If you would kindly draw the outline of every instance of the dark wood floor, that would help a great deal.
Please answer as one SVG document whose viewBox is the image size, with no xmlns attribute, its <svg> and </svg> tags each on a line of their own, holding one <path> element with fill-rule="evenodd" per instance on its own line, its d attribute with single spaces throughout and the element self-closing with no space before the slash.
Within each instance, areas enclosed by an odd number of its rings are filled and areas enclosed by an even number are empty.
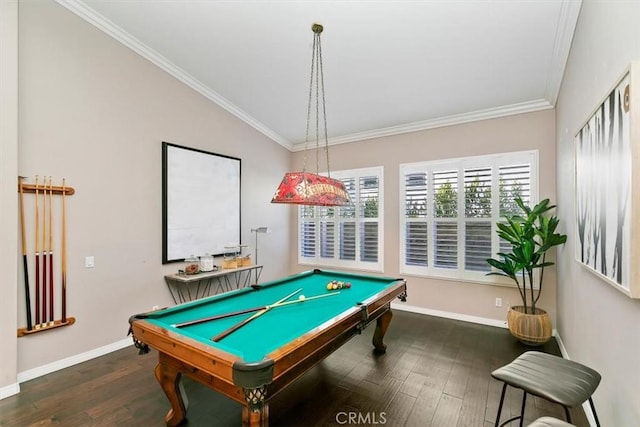
<svg viewBox="0 0 640 427">
<path fill-rule="evenodd" d="M 274 398 L 270 405 L 271 426 L 341 426 L 366 425 L 451 427 L 455 426 L 486 427 L 493 426 L 502 384 L 491 378 L 490 372 L 530 349 L 514 340 L 508 330 L 398 311 L 394 311 L 393 320 L 385 338 L 387 353 L 380 356 L 374 354 L 370 343 L 373 327 L 353 339 Z M 140 357 L 133 346 L 21 384 L 21 393 L 0 401 L 0 426 L 162 426 L 169 404 L 152 374 L 158 354 L 154 352 Z M 238 426 L 241 418 L 240 405 L 186 378 L 184 385 L 189 399 L 188 426 Z M 538 398 L 527 398 L 526 424 L 539 416 L 550 415 L 563 418 L 562 408 Z M 519 412 L 522 393 L 509 388 L 502 420 Z M 577 426 L 589 426 L 581 408 L 574 408 L 571 413 Z M 553 341 L 535 349 L 560 355 L 557 344 Z"/>
</svg>

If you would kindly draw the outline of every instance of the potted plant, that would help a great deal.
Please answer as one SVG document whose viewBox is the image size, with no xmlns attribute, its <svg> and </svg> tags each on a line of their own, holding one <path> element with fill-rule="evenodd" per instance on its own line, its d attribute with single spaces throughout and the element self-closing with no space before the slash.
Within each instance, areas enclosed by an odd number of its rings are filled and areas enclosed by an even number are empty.
<svg viewBox="0 0 640 427">
<path fill-rule="evenodd" d="M 517 197 L 515 201 L 522 213 L 505 216 L 506 223 L 497 223 L 497 233 L 499 237 L 509 243 L 512 249 L 511 253 L 497 253 L 499 259 L 490 258 L 486 261 L 495 269 L 487 275 L 499 275 L 507 277 L 514 281 L 520 293 L 522 305 L 510 307 L 507 317 L 507 323 L 512 334 L 525 344 L 534 345 L 540 345 L 548 341 L 551 336 L 551 321 L 546 311 L 536 306 L 542 292 L 544 272 L 544 268 L 555 264 L 546 260 L 548 249 L 566 243 L 567 236 L 556 232 L 559 220 L 556 216 L 546 214 L 556 205 L 549 205 L 549 199 L 543 200 L 532 208 L 524 204 L 521 198 Z"/>
</svg>

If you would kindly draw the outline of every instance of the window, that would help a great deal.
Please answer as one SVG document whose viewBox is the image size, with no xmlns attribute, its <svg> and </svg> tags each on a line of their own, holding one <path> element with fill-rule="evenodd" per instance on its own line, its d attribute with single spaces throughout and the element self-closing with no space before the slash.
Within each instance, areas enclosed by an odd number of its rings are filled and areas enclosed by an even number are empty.
<svg viewBox="0 0 640 427">
<path fill-rule="evenodd" d="M 372 271 L 382 271 L 382 254 L 383 246 L 382 235 L 383 187 L 382 183 L 383 167 L 332 172 L 332 177 L 342 181 L 350 195 L 352 204 L 348 206 L 332 207 L 299 206 L 299 253 L 298 260 L 300 264 L 308 264 L 360 269 Z"/>
<path fill-rule="evenodd" d="M 496 223 L 504 220 L 503 216 L 515 212 L 518 208 L 513 199 L 518 196 L 527 204 L 535 203 L 537 194 L 537 151 L 522 152 L 407 164 L 400 165 L 401 273 L 494 283 L 500 280 L 493 276 L 485 276 L 491 269 L 485 261 L 496 253 L 508 251 L 511 246 L 500 241 L 496 233 Z"/>
</svg>

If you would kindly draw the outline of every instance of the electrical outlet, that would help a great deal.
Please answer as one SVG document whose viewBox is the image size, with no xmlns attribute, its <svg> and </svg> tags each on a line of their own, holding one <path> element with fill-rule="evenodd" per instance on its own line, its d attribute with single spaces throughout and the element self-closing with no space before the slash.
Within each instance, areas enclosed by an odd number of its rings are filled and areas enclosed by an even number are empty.
<svg viewBox="0 0 640 427">
<path fill-rule="evenodd" d="M 500 298 L 496 298 L 495 301 L 495 306 L 498 307 L 502 307 L 502 299 Z"/>
</svg>

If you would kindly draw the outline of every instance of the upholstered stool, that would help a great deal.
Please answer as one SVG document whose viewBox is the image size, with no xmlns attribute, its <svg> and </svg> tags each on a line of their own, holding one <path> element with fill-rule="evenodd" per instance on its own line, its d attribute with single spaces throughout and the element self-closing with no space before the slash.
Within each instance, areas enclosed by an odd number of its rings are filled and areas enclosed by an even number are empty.
<svg viewBox="0 0 640 427">
<path fill-rule="evenodd" d="M 527 426 L 529 427 L 576 427 L 573 425 L 559 419 L 551 417 L 541 417 L 536 420 L 532 423 Z"/>
<path fill-rule="evenodd" d="M 529 351 L 521 355 L 510 363 L 492 372 L 492 377 L 504 383 L 497 415 L 495 426 L 502 426 L 519 418 L 521 427 L 523 423 L 527 392 L 563 406 L 567 420 L 571 424 L 571 416 L 568 408 L 577 406 L 588 400 L 598 427 L 599 423 L 591 396 L 598 386 L 601 379 L 600 373 L 586 366 L 554 355 L 533 351 Z M 499 423 L 507 385 L 524 390 L 523 395 L 521 414 L 506 421 L 502 424 Z"/>
</svg>

